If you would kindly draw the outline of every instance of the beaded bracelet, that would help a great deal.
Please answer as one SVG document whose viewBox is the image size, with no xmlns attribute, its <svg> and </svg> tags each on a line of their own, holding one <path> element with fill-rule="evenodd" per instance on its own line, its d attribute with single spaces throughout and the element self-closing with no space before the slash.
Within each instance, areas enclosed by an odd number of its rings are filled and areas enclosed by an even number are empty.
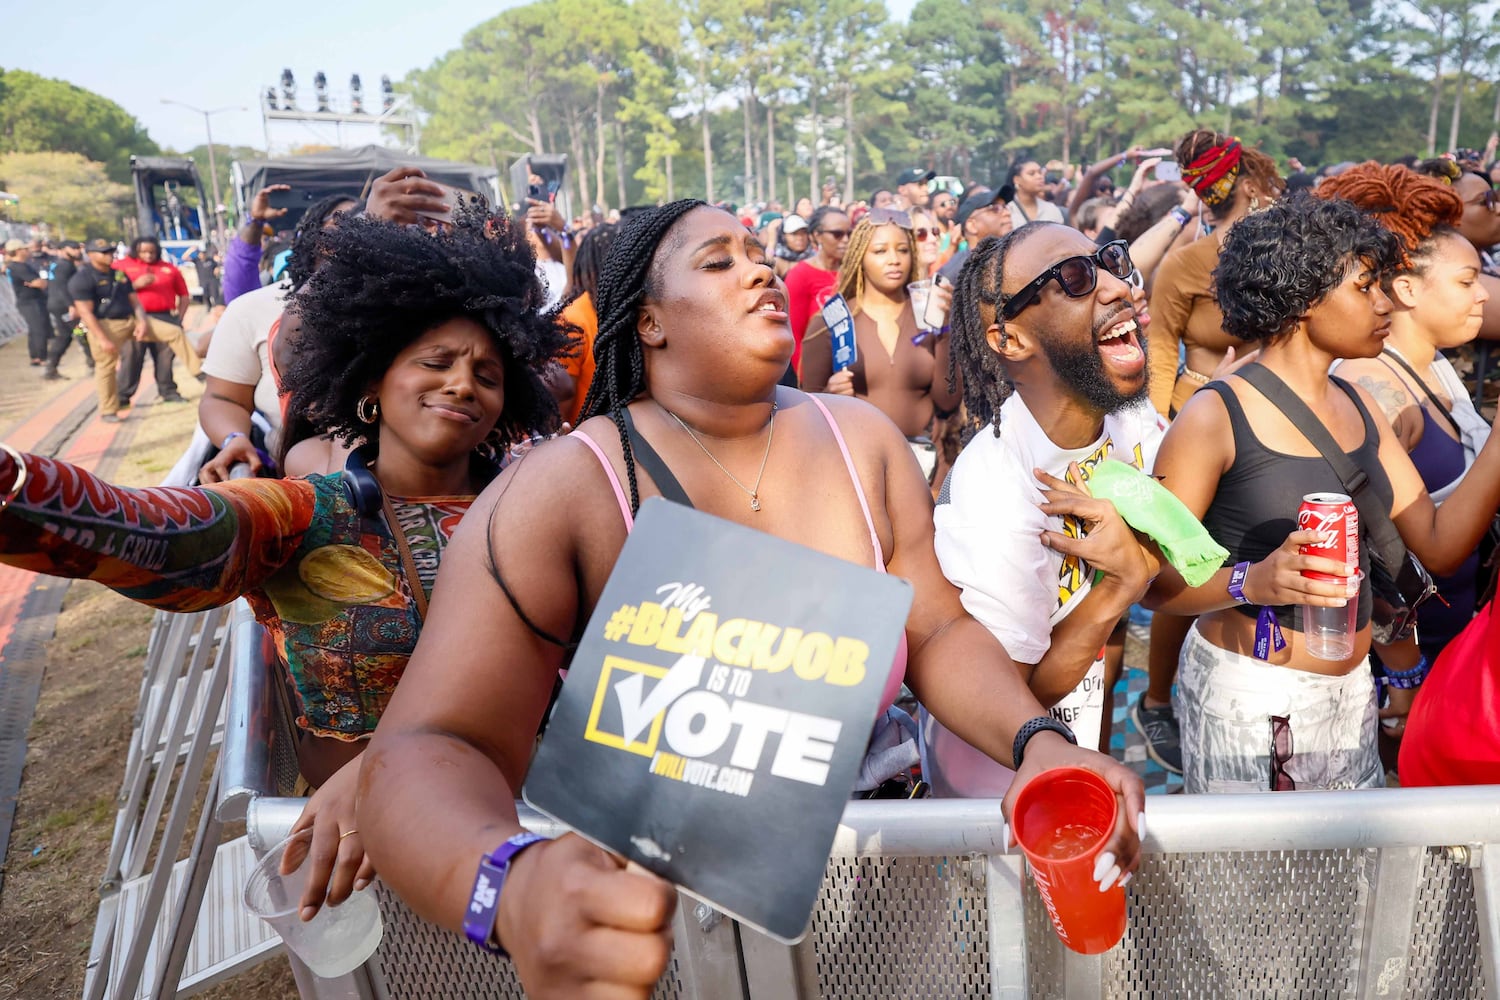
<svg viewBox="0 0 1500 1000">
<path fill-rule="evenodd" d="M 1395 689 L 1408 690 L 1419 687 L 1426 678 L 1430 670 L 1430 665 L 1428 659 L 1422 655 L 1416 665 L 1404 671 L 1395 671 L 1385 670 L 1382 681 L 1390 687 Z"/>
</svg>

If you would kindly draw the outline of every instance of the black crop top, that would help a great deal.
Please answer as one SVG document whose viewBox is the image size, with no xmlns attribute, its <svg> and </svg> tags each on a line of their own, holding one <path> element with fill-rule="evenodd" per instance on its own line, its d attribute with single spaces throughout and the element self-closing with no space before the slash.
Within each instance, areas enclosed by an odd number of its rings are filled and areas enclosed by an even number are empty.
<svg viewBox="0 0 1500 1000">
<path fill-rule="evenodd" d="M 1296 512 L 1305 495 L 1323 492 L 1344 493 L 1344 486 L 1325 458 L 1287 455 L 1267 449 L 1257 438 L 1233 389 L 1221 381 L 1206 386 L 1220 395 L 1231 419 L 1236 459 L 1221 478 L 1213 500 L 1201 521 L 1213 538 L 1230 551 L 1225 565 L 1261 561 L 1278 548 L 1296 527 Z M 1393 489 L 1378 459 L 1379 431 L 1354 389 L 1337 379 L 1333 380 L 1349 395 L 1361 415 L 1365 433 L 1361 446 L 1347 455 L 1369 476 L 1367 488 L 1387 511 L 1393 503 Z M 1274 608 L 1283 627 L 1302 632 L 1301 605 Z M 1369 622 L 1373 592 L 1368 585 L 1361 587 L 1356 626 L 1361 629 Z M 1368 532 L 1362 527 L 1359 565 L 1367 580 L 1370 569 Z M 1238 605 L 1237 611 L 1254 619 L 1260 610 L 1254 605 Z"/>
</svg>

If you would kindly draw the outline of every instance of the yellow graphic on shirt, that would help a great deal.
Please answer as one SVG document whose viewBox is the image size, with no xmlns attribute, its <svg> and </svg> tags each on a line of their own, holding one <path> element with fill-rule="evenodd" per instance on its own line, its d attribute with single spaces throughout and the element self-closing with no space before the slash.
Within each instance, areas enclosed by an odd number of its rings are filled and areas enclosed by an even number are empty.
<svg viewBox="0 0 1500 1000">
<path fill-rule="evenodd" d="M 1076 556 L 1066 555 L 1062 561 L 1059 578 L 1059 607 L 1066 606 L 1080 590 L 1092 572 L 1089 566 Z M 1080 469 L 1084 483 L 1088 482 L 1099 462 L 1110 457 L 1113 450 L 1112 437 L 1106 436 L 1097 449 L 1077 463 Z M 1083 521 L 1070 515 L 1063 515 L 1061 533 L 1070 538 L 1084 538 L 1086 534 Z M 1138 443 L 1132 450 L 1131 463 L 1137 469 L 1143 469 L 1144 459 L 1142 445 Z"/>
</svg>

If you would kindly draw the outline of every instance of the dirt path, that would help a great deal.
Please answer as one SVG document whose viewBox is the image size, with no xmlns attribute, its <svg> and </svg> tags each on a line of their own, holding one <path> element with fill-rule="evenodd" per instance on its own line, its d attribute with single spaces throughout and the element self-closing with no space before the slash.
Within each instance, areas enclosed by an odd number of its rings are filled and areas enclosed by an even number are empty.
<svg viewBox="0 0 1500 1000">
<path fill-rule="evenodd" d="M 98 901 L 98 884 L 109 847 L 133 713 L 136 709 L 151 612 L 91 582 L 70 585 L 55 624 L 55 637 L 45 645 L 45 674 L 29 733 L 24 773 L 0 891 L 0 1000 L 80 997 Z M 171 468 L 192 435 L 201 387 L 178 368 L 178 382 L 190 405 L 154 403 L 135 407 L 119 430 L 129 449 L 107 477 L 120 485 L 153 485 Z M 45 383 L 28 364 L 24 339 L 0 345 L 0 440 L 9 440 L 20 424 L 52 402 L 59 421 L 75 408 L 61 404 L 90 395 L 79 384 L 89 381 L 78 349 L 70 349 L 61 367 L 69 382 Z M 216 999 L 296 997 L 286 960 L 278 958 L 203 995 Z M 92 452 L 89 437 L 105 426 L 90 414 L 61 454 L 91 467 L 104 456 Z M 6 589 L 0 585 L 0 648 L 4 648 Z M 17 445 L 35 447 L 35 442 L 18 440 Z"/>
</svg>

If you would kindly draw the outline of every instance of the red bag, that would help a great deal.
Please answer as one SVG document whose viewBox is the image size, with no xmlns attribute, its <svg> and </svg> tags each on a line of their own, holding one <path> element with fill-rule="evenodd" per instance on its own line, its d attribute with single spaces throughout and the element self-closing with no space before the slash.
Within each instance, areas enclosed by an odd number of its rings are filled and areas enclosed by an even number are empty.
<svg viewBox="0 0 1500 1000">
<path fill-rule="evenodd" d="M 1399 754 L 1399 775 L 1402 786 L 1500 784 L 1500 615 L 1493 600 L 1480 609 L 1475 618 L 1443 650 L 1420 689 L 1408 719 Z"/>
</svg>

